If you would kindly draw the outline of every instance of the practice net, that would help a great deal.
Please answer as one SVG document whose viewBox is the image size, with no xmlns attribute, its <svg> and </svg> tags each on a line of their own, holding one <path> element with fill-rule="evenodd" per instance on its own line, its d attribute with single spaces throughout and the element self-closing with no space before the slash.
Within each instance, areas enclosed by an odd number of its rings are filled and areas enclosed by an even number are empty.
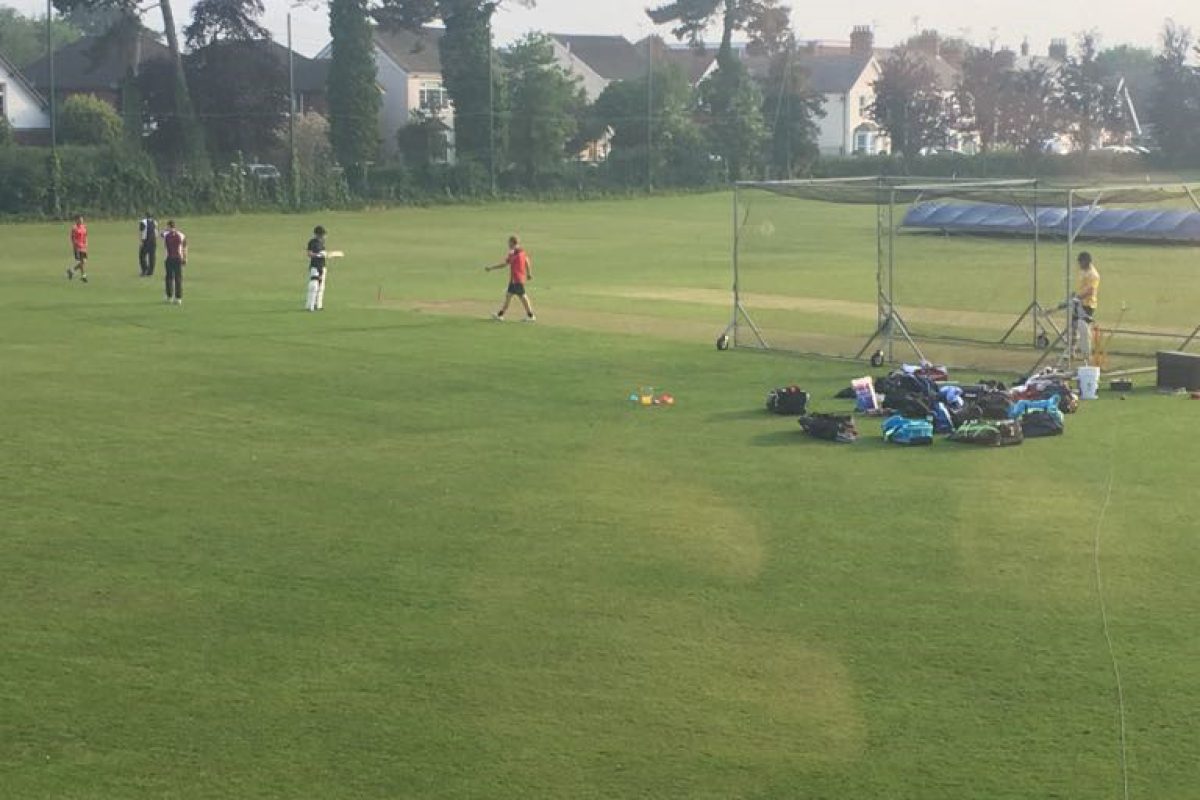
<svg viewBox="0 0 1200 800">
<path fill-rule="evenodd" d="M 1068 365 L 1079 360 L 1068 343 L 1072 323 L 1066 301 L 1075 288 L 1078 252 L 1089 250 L 1102 276 L 1099 308 L 1088 362 L 1109 370 L 1144 367 L 1157 350 L 1200 349 L 1200 210 L 1195 187 L 1183 184 L 1087 187 L 1045 185 L 1033 180 L 967 181 L 877 178 L 740 183 L 734 193 L 733 310 L 729 333 L 733 345 L 852 359 L 879 357 L 888 362 L 930 361 L 963 367 L 1024 373 L 1044 364 Z"/>
</svg>

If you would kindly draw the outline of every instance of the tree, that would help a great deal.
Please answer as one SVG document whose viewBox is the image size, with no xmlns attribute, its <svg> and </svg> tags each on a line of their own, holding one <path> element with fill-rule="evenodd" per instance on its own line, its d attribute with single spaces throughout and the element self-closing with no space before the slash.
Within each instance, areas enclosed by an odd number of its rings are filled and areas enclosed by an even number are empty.
<svg viewBox="0 0 1200 800">
<path fill-rule="evenodd" d="M 337 159 L 354 185 L 360 188 L 365 180 L 367 164 L 375 158 L 378 150 L 378 120 L 380 99 L 376 84 L 376 69 L 373 57 L 373 40 L 366 0 L 330 0 L 330 26 L 332 37 L 332 58 L 329 69 L 328 86 L 331 143 Z"/>
<path fill-rule="evenodd" d="M 59 110 L 58 127 L 58 135 L 63 143 L 81 145 L 114 145 L 123 137 L 123 124 L 121 118 L 108 103 L 92 95 L 73 95 L 64 102 Z"/>
<path fill-rule="evenodd" d="M 817 139 L 819 134 L 817 119 L 825 116 L 823 96 L 808 89 L 808 75 L 798 59 L 799 45 L 790 37 L 783 50 L 772 57 L 763 93 L 764 101 L 763 116 L 769 126 L 768 160 L 771 176 L 780 179 L 791 179 L 804 171 L 818 155 Z"/>
<path fill-rule="evenodd" d="M 1060 71 L 1061 97 L 1064 117 L 1070 126 L 1071 136 L 1076 146 L 1086 152 L 1099 144 L 1104 130 L 1125 130 L 1129 123 L 1116 100 L 1115 85 L 1104 72 L 1098 57 L 1098 41 L 1096 35 L 1090 32 L 1079 35 L 1076 54 L 1066 60 Z"/>
<path fill-rule="evenodd" d="M 707 183 L 712 172 L 708 149 L 701 131 L 694 118 L 695 96 L 686 76 L 675 66 L 657 63 L 650 78 L 654 88 L 649 109 L 647 103 L 648 92 L 647 77 L 610 83 L 597 99 L 590 112 L 591 129 L 609 131 L 610 150 L 607 167 L 611 175 L 619 181 L 630 185 L 641 184 L 650 173 L 662 184 L 675 185 Z M 653 125 L 647 125 L 648 110 L 653 118 Z"/>
<path fill-rule="evenodd" d="M 415 29 L 439 19 L 446 29 L 438 44 L 444 85 L 454 109 L 455 147 L 458 160 L 490 165 L 498 142 L 488 136 L 498 133 L 493 124 L 493 102 L 496 90 L 493 66 L 491 18 L 505 0 L 380 0 L 380 6 L 375 15 L 380 24 Z M 531 7 L 534 0 L 511 0 L 520 5 Z"/>
<path fill-rule="evenodd" d="M 449 159 L 448 128 L 436 112 L 417 109 L 412 112 L 410 121 L 397 132 L 397 143 L 406 165 L 418 171 L 424 170 L 431 165 L 447 163 Z"/>
<path fill-rule="evenodd" d="M 768 135 L 763 114 L 763 96 L 761 90 L 749 77 L 744 65 L 735 61 L 720 68 L 699 86 L 702 118 L 713 152 L 719 155 L 725 165 L 729 178 L 736 181 L 750 176 L 761 161 L 763 147 Z"/>
<path fill-rule="evenodd" d="M 23 68 L 43 57 L 46 52 L 46 35 L 45 18 L 27 17 L 10 8 L 0 8 L 0 53 L 14 65 L 19 68 Z M 56 19 L 51 22 L 51 40 L 55 49 L 78 39 L 81 34 L 79 28 L 67 20 Z"/>
<path fill-rule="evenodd" d="M 980 151 L 987 153 L 992 150 L 999 136 L 1000 108 L 1012 76 L 1013 57 L 1010 52 L 970 47 L 963 57 L 959 82 L 954 95 L 956 117 L 955 125 L 960 131 L 979 134 Z"/>
<path fill-rule="evenodd" d="M 278 143 L 281 125 L 289 108 L 286 68 L 270 49 L 269 35 L 256 20 L 263 12 L 261 0 L 201 0 L 194 5 L 192 22 L 184 31 L 191 52 L 185 58 L 185 69 L 211 156 L 223 161 L 235 158 L 237 154 L 260 155 L 273 149 Z"/>
<path fill-rule="evenodd" d="M 897 48 L 882 62 L 880 75 L 873 84 L 875 98 L 868 111 L 870 117 L 888 133 L 893 151 L 908 156 L 917 155 L 922 149 L 942 144 L 945 140 L 947 124 L 945 103 L 937 83 L 936 75 L 926 59 L 906 48 Z"/>
<path fill-rule="evenodd" d="M 1200 155 L 1200 73 L 1188 63 L 1193 41 L 1189 30 L 1168 19 L 1161 34 L 1161 51 L 1155 59 L 1155 88 L 1153 100 L 1156 139 L 1164 154 L 1174 163 L 1184 163 Z"/>
<path fill-rule="evenodd" d="M 252 41 L 269 39 L 269 33 L 256 21 L 264 12 L 262 0 L 198 0 L 193 7 L 193 21 L 184 31 L 188 46 L 193 49 L 224 40 Z"/>
<path fill-rule="evenodd" d="M 196 120 L 185 72 L 171 0 L 158 0 L 157 5 L 160 12 L 169 52 L 172 72 L 171 96 L 175 116 L 179 123 L 178 150 L 170 155 L 178 165 L 201 171 L 207 169 L 201 130 Z M 54 7 L 65 14 L 80 12 L 112 12 L 125 19 L 139 18 L 140 12 L 138 0 L 53 0 Z"/>
<path fill-rule="evenodd" d="M 10 146 L 15 143 L 15 136 L 11 125 L 5 117 L 0 114 L 0 148 Z"/>
<path fill-rule="evenodd" d="M 551 41 L 544 35 L 532 33 L 514 44 L 502 57 L 510 93 L 511 115 L 508 120 L 509 158 L 527 183 L 534 184 L 540 174 L 551 172 L 562 164 L 568 146 L 580 128 L 580 117 L 586 105 L 586 97 L 577 78 L 557 65 Z"/>
<path fill-rule="evenodd" d="M 188 54 L 185 65 L 198 115 L 205 132 L 205 141 L 211 155 L 223 163 L 240 152 L 248 156 L 266 153 L 278 145 L 289 105 L 287 67 L 269 50 L 269 42 L 230 40 L 216 40 Z"/>
<path fill-rule="evenodd" d="M 788 9 L 770 0 L 675 0 L 648 10 L 647 14 L 656 25 L 675 23 L 672 34 L 698 44 L 705 30 L 719 17 L 722 35 L 717 54 L 718 70 L 701 86 L 701 103 L 708 120 L 709 139 L 724 161 L 729 175 L 734 180 L 740 179 L 758 159 L 765 136 L 765 124 L 762 118 L 762 96 L 733 52 L 732 41 L 735 31 L 752 29 L 764 39 L 764 44 L 778 44 L 780 15 L 786 16 Z"/>
<path fill-rule="evenodd" d="M 1044 149 L 1045 143 L 1059 132 L 1059 114 L 1058 85 L 1056 75 L 1040 64 L 1011 73 L 997 111 L 997 124 L 996 141 L 1030 155 L 1038 154 Z"/>
</svg>

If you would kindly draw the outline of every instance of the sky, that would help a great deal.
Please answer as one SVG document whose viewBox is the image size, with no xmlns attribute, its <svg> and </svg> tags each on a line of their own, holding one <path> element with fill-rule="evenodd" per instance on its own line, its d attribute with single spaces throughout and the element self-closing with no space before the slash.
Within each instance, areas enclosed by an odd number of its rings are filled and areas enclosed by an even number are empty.
<svg viewBox="0 0 1200 800">
<path fill-rule="evenodd" d="M 945 34 L 963 36 L 979 44 L 995 43 L 1016 48 L 1027 37 L 1034 52 L 1044 52 L 1051 38 L 1073 38 L 1081 31 L 1093 29 L 1100 34 L 1102 46 L 1125 44 L 1154 47 L 1166 17 L 1200 32 L 1200 4 L 1192 0 L 1092 0 L 1086 3 L 1081 0 L 1008 0 L 1000 3 L 936 0 L 845 0 L 816 3 L 783 0 L 794 7 L 793 22 L 801 39 L 847 40 L 853 25 L 872 25 L 878 43 L 887 47 L 921 29 L 934 28 Z M 636 40 L 654 31 L 644 12 L 658 0 L 538 0 L 533 8 L 523 8 L 518 0 L 505 0 L 494 21 L 497 42 L 506 43 L 532 30 L 559 33 L 616 34 Z M 329 41 L 326 4 L 318 0 L 299 0 L 293 10 L 293 42 L 297 52 L 312 56 Z M 265 24 L 280 42 L 285 42 L 289 0 L 263 0 L 266 7 Z M 0 6 L 10 6 L 27 15 L 44 13 L 45 0 L 0 0 Z M 180 27 L 190 18 L 190 0 L 176 0 L 175 11 Z"/>
</svg>

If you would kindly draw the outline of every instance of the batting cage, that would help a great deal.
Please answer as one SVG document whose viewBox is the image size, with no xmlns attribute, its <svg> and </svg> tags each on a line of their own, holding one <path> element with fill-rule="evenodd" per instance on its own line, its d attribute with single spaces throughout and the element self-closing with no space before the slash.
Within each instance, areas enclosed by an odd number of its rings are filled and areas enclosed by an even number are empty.
<svg viewBox="0 0 1200 800">
<path fill-rule="evenodd" d="M 1139 366 L 1156 351 L 1200 347 L 1200 252 L 1200 209 L 1193 186 L 1139 185 L 1109 187 L 1052 186 L 1033 180 L 959 181 L 872 176 L 868 178 L 738 183 L 733 197 L 733 310 L 726 336 L 733 346 L 888 362 L 921 361 L 1023 373 L 1049 361 L 1060 366 L 1083 360 L 1106 368 Z M 1069 301 L 1078 281 L 1077 255 L 1087 249 L 1102 277 L 1098 308 L 1090 329 L 1079 325 L 1083 313 Z"/>
</svg>

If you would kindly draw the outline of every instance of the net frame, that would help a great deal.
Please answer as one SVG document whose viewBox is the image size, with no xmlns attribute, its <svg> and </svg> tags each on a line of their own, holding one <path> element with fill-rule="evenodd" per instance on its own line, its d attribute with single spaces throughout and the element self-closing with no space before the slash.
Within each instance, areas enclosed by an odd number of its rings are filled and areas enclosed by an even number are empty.
<svg viewBox="0 0 1200 800">
<path fill-rule="evenodd" d="M 1036 228 L 1037 224 L 1037 179 L 953 180 L 923 177 L 868 176 L 853 178 L 831 178 L 776 181 L 740 181 L 735 184 L 733 195 L 733 307 L 730 322 L 721 338 L 729 337 L 734 347 L 754 347 L 767 350 L 773 349 L 743 303 L 741 267 L 742 194 L 749 190 L 762 190 L 791 197 L 840 204 L 875 205 L 875 287 L 876 321 L 874 329 L 853 357 L 860 360 L 878 341 L 880 346 L 877 352 L 886 361 L 895 362 L 897 343 L 905 344 L 920 361 L 927 360 L 896 299 L 896 239 L 899 228 L 895 212 L 901 194 L 915 201 L 934 198 L 991 199 L 1019 208 Z M 1006 342 L 1026 319 L 1032 319 L 1035 339 L 1049 328 L 1057 335 L 1058 329 L 1038 300 L 1039 236 L 1035 235 L 1031 243 L 1030 261 L 1033 278 L 1030 301 L 1018 315 L 1000 341 Z M 741 322 L 753 333 L 753 342 L 743 342 L 739 336 Z"/>
<path fill-rule="evenodd" d="M 1075 267 L 1074 250 L 1077 239 L 1086 233 L 1088 224 L 1094 220 L 1102 200 L 1109 197 L 1124 205 L 1144 204 L 1186 197 L 1200 214 L 1200 198 L 1196 195 L 1200 184 L 1181 182 L 1150 184 L 1114 184 L 1095 186 L 1066 187 L 1067 228 L 1064 276 L 1064 299 L 1072 297 L 1072 277 Z M 1067 302 L 1067 322 L 1046 351 L 1032 366 L 1028 372 L 1033 373 L 1049 360 L 1055 350 L 1061 347 L 1057 366 L 1069 368 L 1088 362 L 1077 358 L 1071 340 L 1071 332 L 1077 330 L 1076 304 Z M 1114 327 L 1104 330 L 1110 339 L 1117 335 L 1169 339 L 1183 338 L 1174 349 L 1182 352 L 1200 337 L 1200 322 L 1187 334 Z M 1076 212 L 1077 208 L 1086 208 L 1083 219 L 1076 224 Z M 1119 352 L 1120 355 L 1135 356 L 1142 354 Z M 1127 370 L 1124 372 L 1136 372 L 1141 370 Z"/>
<path fill-rule="evenodd" d="M 735 182 L 733 194 L 733 236 L 731 258 L 733 275 L 731 319 L 720 339 L 738 347 L 774 350 L 744 304 L 742 262 L 743 193 L 754 190 L 834 204 L 873 204 L 876 210 L 875 235 L 876 328 L 853 358 L 859 361 L 877 341 L 881 345 L 875 355 L 894 364 L 898 342 L 907 346 L 920 361 L 927 360 L 918 340 L 942 337 L 915 336 L 905 320 L 895 292 L 897 219 L 895 214 L 898 201 L 909 203 L 932 199 L 959 199 L 976 202 L 993 202 L 1019 208 L 1031 224 L 1029 301 L 999 340 L 969 340 L 970 345 L 1013 345 L 1013 337 L 1026 321 L 1032 324 L 1032 345 L 1043 352 L 1028 372 L 1038 369 L 1058 351 L 1058 365 L 1069 369 L 1078 363 L 1070 345 L 1071 332 L 1077 326 L 1071 303 L 1075 243 L 1086 231 L 1103 199 L 1126 205 L 1142 205 L 1186 197 L 1200 213 L 1200 184 L 1186 182 L 1088 185 L 1084 184 L 1053 185 L 1035 179 L 957 180 L 918 177 L 868 176 L 862 177 Z M 1039 298 L 1040 249 L 1043 232 L 1039 223 L 1039 207 L 1067 207 L 1066 256 L 1063 277 L 1063 304 L 1068 312 L 1066 322 L 1060 327 Z M 1121 334 L 1179 339 L 1178 351 L 1200 340 L 1200 323 L 1189 333 L 1168 333 L 1116 328 L 1105 330 L 1110 335 Z M 738 334 L 743 325 L 753 334 L 748 341 Z M 1121 353 L 1130 356 L 1145 356 L 1140 353 Z M 1087 209 L 1079 220 L 1080 209 Z"/>
</svg>

